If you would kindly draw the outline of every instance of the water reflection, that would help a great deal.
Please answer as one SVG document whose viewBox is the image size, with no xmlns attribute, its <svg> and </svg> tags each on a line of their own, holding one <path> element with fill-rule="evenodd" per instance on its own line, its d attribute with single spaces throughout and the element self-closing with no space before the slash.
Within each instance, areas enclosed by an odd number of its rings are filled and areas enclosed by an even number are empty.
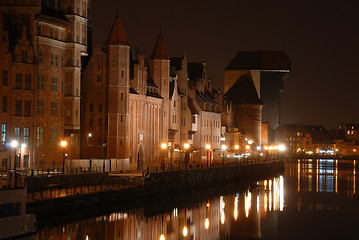
<svg viewBox="0 0 359 240">
<path fill-rule="evenodd" d="M 337 229 L 341 221 L 348 225 L 348 220 L 342 220 L 358 215 L 357 211 L 351 211 L 358 207 L 358 200 L 355 196 L 356 166 L 354 161 L 322 160 L 324 159 L 310 160 L 286 161 L 286 171 L 284 176 L 274 177 L 259 181 L 252 184 L 244 190 L 224 195 L 212 196 L 204 201 L 194 203 L 189 207 L 173 206 L 171 211 L 166 210 L 159 214 L 148 214 L 146 205 L 142 208 L 118 212 L 61 225 L 39 229 L 37 239 L 119 239 L 149 239 L 242 239 L 312 239 L 325 236 L 321 229 L 325 226 L 329 228 L 334 224 Z M 351 234 L 350 230 L 340 235 Z M 339 216 L 334 214 L 340 212 Z"/>
</svg>

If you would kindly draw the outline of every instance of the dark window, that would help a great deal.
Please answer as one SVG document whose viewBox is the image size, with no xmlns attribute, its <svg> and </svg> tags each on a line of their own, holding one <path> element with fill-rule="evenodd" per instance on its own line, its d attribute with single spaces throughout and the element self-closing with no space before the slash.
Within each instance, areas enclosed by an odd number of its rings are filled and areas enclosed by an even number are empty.
<svg viewBox="0 0 359 240">
<path fill-rule="evenodd" d="M 53 116 L 57 116 L 57 102 L 51 102 L 51 115 Z"/>
<path fill-rule="evenodd" d="M 55 65 L 57 68 L 58 64 L 58 57 L 59 56 L 55 55 Z"/>
<path fill-rule="evenodd" d="M 102 104 L 99 104 L 98 107 L 98 112 L 102 112 Z"/>
<path fill-rule="evenodd" d="M 93 112 L 93 104 L 90 104 L 90 108 L 89 106 L 90 109 L 90 112 Z"/>
<path fill-rule="evenodd" d="M 7 96 L 3 96 L 2 101 L 2 109 L 5 114 L 7 111 Z"/>
<path fill-rule="evenodd" d="M 102 125 L 102 118 L 99 118 L 98 121 L 98 126 L 101 127 Z"/>
<path fill-rule="evenodd" d="M 21 214 L 21 203 L 19 202 L 17 203 L 10 203 L 0 204 L 0 218 L 5 218 L 9 217 L 18 216 Z"/>
<path fill-rule="evenodd" d="M 93 125 L 93 118 L 90 118 L 89 121 L 89 126 L 92 127 Z"/>
<path fill-rule="evenodd" d="M 54 57 L 52 53 L 51 56 L 51 67 L 53 65 Z"/>
<path fill-rule="evenodd" d="M 26 117 L 30 117 L 31 109 L 31 102 L 29 101 L 25 101 L 24 104 L 24 116 Z"/>
<path fill-rule="evenodd" d="M 29 155 L 24 155 L 24 168 L 28 168 L 29 166 Z"/>
<path fill-rule="evenodd" d="M 22 74 L 16 74 L 16 87 L 17 89 L 21 89 L 22 87 Z"/>
<path fill-rule="evenodd" d="M 121 91 L 121 100 L 123 100 L 123 93 Z"/>
<path fill-rule="evenodd" d="M 2 74 L 3 79 L 3 83 L 2 81 L 3 86 L 8 86 L 8 71 L 7 70 L 3 70 L 3 76 Z"/>
<path fill-rule="evenodd" d="M 15 115 L 17 116 L 21 116 L 21 104 L 22 106 L 21 100 L 16 100 L 15 111 Z"/>
<path fill-rule="evenodd" d="M 100 75 L 97 75 L 97 82 L 100 82 L 101 80 Z"/>
<path fill-rule="evenodd" d="M 30 90 L 31 88 L 31 75 L 27 74 L 25 76 L 25 88 L 26 90 Z"/>
<path fill-rule="evenodd" d="M 39 75 L 38 78 L 38 90 L 44 90 L 44 75 Z"/>
<path fill-rule="evenodd" d="M 40 115 L 44 115 L 44 101 L 42 100 L 38 100 L 37 107 L 37 114 Z"/>
<path fill-rule="evenodd" d="M 56 77 L 52 77 L 51 80 L 51 91 L 56 92 L 57 92 L 57 78 Z"/>
<path fill-rule="evenodd" d="M 52 146 L 56 146 L 57 142 L 57 128 L 50 128 L 50 143 Z"/>
</svg>

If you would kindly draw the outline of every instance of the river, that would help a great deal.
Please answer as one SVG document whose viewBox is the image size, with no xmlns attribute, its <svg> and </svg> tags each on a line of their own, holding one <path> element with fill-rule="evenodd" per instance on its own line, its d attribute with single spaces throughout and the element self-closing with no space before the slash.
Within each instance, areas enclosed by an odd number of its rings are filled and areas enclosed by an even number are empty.
<svg viewBox="0 0 359 240">
<path fill-rule="evenodd" d="M 50 219 L 39 219 L 38 224 L 38 232 L 35 239 L 67 239 L 92 240 L 104 239 L 115 240 L 139 239 L 148 240 L 157 239 L 161 240 L 190 239 L 357 239 L 359 218 L 359 199 L 356 190 L 357 183 L 356 170 L 359 161 L 327 159 L 300 159 L 285 161 L 285 175 L 275 176 L 270 178 L 248 183 L 237 183 L 213 186 L 190 191 L 170 193 L 139 200 L 132 204 L 122 204 L 92 209 L 80 213 L 68 214 Z"/>
</svg>

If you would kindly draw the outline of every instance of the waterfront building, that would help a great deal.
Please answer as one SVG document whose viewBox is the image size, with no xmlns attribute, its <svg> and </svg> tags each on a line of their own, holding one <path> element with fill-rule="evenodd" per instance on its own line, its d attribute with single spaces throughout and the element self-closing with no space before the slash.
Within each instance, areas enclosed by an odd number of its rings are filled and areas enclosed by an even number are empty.
<svg viewBox="0 0 359 240">
<path fill-rule="evenodd" d="M 275 139 L 276 143 L 285 145 L 289 153 L 305 154 L 320 154 L 325 155 L 334 154 L 335 148 L 334 143 L 334 139 L 330 132 L 321 125 L 314 125 L 292 124 L 285 124 L 280 126 L 276 130 Z"/>
<path fill-rule="evenodd" d="M 254 85 L 258 96 L 262 103 L 262 110 L 253 110 L 259 113 L 253 115 L 252 121 L 256 119 L 265 124 L 264 129 L 267 131 L 268 139 L 263 138 L 264 143 L 272 143 L 274 140 L 274 130 L 280 123 L 280 103 L 281 93 L 283 90 L 283 82 L 285 78 L 291 70 L 291 65 L 290 60 L 284 52 L 278 51 L 239 51 L 235 57 L 230 62 L 225 71 L 224 93 L 227 93 L 241 78 L 243 76 L 250 78 Z M 260 137 L 261 133 L 261 126 L 257 123 L 255 127 L 248 125 L 248 127 L 234 126 L 247 132 L 250 131 L 251 133 L 248 137 L 253 139 L 256 144 L 261 145 Z M 254 128 L 257 132 L 252 136 Z M 258 120 L 259 114 L 260 111 L 262 116 Z M 262 134 L 264 137 L 267 134 Z M 237 111 L 234 108 L 233 111 Z"/>
<path fill-rule="evenodd" d="M 1 98 L 2 150 L 0 154 L 3 168 L 61 168 L 64 150 L 72 158 L 78 158 L 80 154 L 80 94 L 81 70 L 82 64 L 81 57 L 87 55 L 87 25 L 89 4 L 88 0 L 74 0 L 48 1 L 34 0 L 28 1 L 23 0 L 19 1 L 0 1 L 0 68 Z M 61 139 L 68 142 L 66 149 L 61 149 L 60 144 Z M 9 145 L 15 139 L 18 144 Z"/>
</svg>

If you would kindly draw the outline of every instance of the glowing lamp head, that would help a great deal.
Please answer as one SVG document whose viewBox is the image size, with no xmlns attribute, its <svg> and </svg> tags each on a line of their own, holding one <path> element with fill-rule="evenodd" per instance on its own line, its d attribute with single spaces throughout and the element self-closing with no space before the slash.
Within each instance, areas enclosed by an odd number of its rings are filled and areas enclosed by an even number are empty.
<svg viewBox="0 0 359 240">
<path fill-rule="evenodd" d="M 162 143 L 161 146 L 162 149 L 166 149 L 167 148 L 167 144 L 166 143 Z"/>
<path fill-rule="evenodd" d="M 66 147 L 67 145 L 67 141 L 61 141 L 60 143 L 61 147 Z"/>
<path fill-rule="evenodd" d="M 88 137 L 92 137 L 92 133 L 88 133 Z"/>
<path fill-rule="evenodd" d="M 235 145 L 234 149 L 235 148 L 237 151 L 239 149 L 239 145 Z"/>
<path fill-rule="evenodd" d="M 165 238 L 163 234 L 160 235 L 160 240 L 165 240 Z"/>
<path fill-rule="evenodd" d="M 279 151 L 285 151 L 286 149 L 287 148 L 283 145 L 279 145 L 278 148 Z"/>
<path fill-rule="evenodd" d="M 206 146 L 206 149 L 210 149 L 211 147 L 210 143 L 209 145 L 208 143 Z"/>
<path fill-rule="evenodd" d="M 248 140 L 248 144 L 251 144 L 249 145 L 253 144 L 253 141 L 252 140 Z"/>
<path fill-rule="evenodd" d="M 190 145 L 187 143 L 185 145 L 184 143 L 184 148 L 187 149 L 188 149 Z"/>
<path fill-rule="evenodd" d="M 223 151 L 226 150 L 227 146 L 226 145 L 222 145 L 221 147 Z"/>
<path fill-rule="evenodd" d="M 249 150 L 250 148 L 250 146 L 248 145 L 246 145 L 246 149 Z"/>
<path fill-rule="evenodd" d="M 209 220 L 207 217 L 205 220 L 205 229 L 209 229 Z"/>
<path fill-rule="evenodd" d="M 11 147 L 14 148 L 16 148 L 18 146 L 18 142 L 15 140 L 14 139 L 11 143 Z"/>
</svg>

